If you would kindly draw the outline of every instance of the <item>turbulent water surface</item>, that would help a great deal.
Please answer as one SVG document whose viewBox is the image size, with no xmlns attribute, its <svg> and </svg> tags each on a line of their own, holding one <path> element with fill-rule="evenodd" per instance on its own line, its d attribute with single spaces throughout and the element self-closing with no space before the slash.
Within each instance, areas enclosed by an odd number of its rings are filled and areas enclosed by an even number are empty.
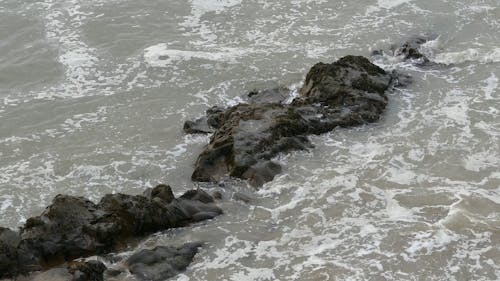
<svg viewBox="0 0 500 281">
<path fill-rule="evenodd" d="M 177 195 L 196 186 L 189 180 L 196 157 L 208 141 L 208 136 L 190 136 L 182 133 L 183 120 L 200 117 L 209 106 L 235 104 L 247 91 L 280 85 L 297 89 L 309 68 L 318 61 L 331 62 L 347 54 L 368 56 L 373 49 L 386 48 L 413 35 L 428 35 L 434 38 L 423 46 L 421 51 L 440 66 L 421 68 L 389 55 L 372 59 L 387 70 L 395 69 L 413 76 L 414 84 L 389 94 L 389 106 L 380 122 L 352 129 L 338 129 L 326 135 L 312 137 L 315 148 L 278 157 L 285 168 L 282 174 L 257 191 L 240 182 L 227 182 L 222 203 L 225 214 L 211 221 L 154 235 L 139 246 L 178 245 L 190 241 L 207 242 L 186 272 L 173 279 L 185 280 L 500 280 L 500 12 L 499 0 L 371 0 L 367 1 L 275 0 L 188 0 L 184 1 L 80 0 L 0 0 L 0 226 L 17 228 L 29 217 L 40 213 L 57 193 L 85 196 L 95 201 L 108 192 L 138 193 L 158 183 L 171 183 Z M 230 199 L 233 191 L 240 191 L 252 198 L 250 204 Z"/>
</svg>

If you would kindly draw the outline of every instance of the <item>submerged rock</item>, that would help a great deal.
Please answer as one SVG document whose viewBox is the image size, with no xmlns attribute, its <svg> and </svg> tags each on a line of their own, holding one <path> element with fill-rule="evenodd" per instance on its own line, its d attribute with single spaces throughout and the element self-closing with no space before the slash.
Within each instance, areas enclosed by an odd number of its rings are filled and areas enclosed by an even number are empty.
<svg viewBox="0 0 500 281">
<path fill-rule="evenodd" d="M 438 37 L 432 36 L 413 36 L 408 39 L 401 44 L 397 45 L 392 45 L 389 50 L 376 50 L 372 52 L 372 56 L 381 56 L 388 55 L 401 58 L 401 59 L 407 61 L 411 61 L 415 65 L 421 67 L 430 67 L 439 66 L 439 64 L 431 61 L 424 53 L 423 49 L 423 45 L 428 42 L 437 38 Z"/>
<path fill-rule="evenodd" d="M 425 55 L 421 53 L 420 49 L 422 45 L 428 41 L 426 38 L 420 37 L 413 37 L 406 41 L 400 46 L 394 50 L 394 54 L 397 56 L 403 56 L 405 60 L 406 59 L 418 59 L 422 60 L 422 63 L 426 63 L 430 61 L 429 60 Z"/>
<path fill-rule="evenodd" d="M 207 111 L 207 119 L 217 119 L 211 127 L 215 130 L 208 145 L 197 159 L 192 177 L 194 181 L 216 182 L 226 175 L 249 180 L 252 185 L 259 186 L 272 179 L 281 172 L 281 166 L 271 159 L 280 153 L 296 150 L 302 150 L 312 147 L 306 135 L 313 134 L 321 134 L 332 130 L 338 126 L 346 127 L 364 124 L 378 120 L 387 103 L 386 92 L 392 84 L 395 77 L 361 56 L 346 56 L 331 64 L 319 63 L 312 67 L 307 76 L 299 97 L 295 98 L 291 104 L 282 104 L 283 97 L 280 91 L 264 92 L 267 100 L 272 93 L 278 96 L 270 102 L 243 103 L 212 113 Z"/>
<path fill-rule="evenodd" d="M 184 226 L 190 223 L 212 218 L 222 213 L 221 209 L 216 206 L 211 196 L 201 190 L 192 190 L 187 192 L 179 198 L 175 198 L 169 186 L 165 185 L 160 185 L 151 190 L 147 190 L 143 195 L 108 194 L 97 204 L 81 197 L 58 195 L 40 216 L 29 218 L 19 234 L 2 230 L 0 234 L 0 246 L 5 250 L 0 253 L 0 268 L 6 268 L 0 272 L 0 277 L 8 277 L 53 266 L 76 258 L 105 253 L 122 248 L 129 240 L 146 234 L 165 229 Z"/>
<path fill-rule="evenodd" d="M 148 249 L 142 250 L 132 255 L 127 261 L 128 269 L 133 274 L 140 280 L 155 281 L 165 280 L 172 277 L 185 270 L 192 261 L 198 250 L 201 245 L 200 243 L 188 243 L 178 248 L 162 246 L 160 246 L 150 250 Z"/>
</svg>

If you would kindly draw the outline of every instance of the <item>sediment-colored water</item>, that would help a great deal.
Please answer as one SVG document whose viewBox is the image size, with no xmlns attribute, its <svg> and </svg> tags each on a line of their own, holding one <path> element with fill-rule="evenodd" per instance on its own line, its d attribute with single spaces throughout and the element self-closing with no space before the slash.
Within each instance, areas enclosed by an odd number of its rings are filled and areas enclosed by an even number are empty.
<svg viewBox="0 0 500 281">
<path fill-rule="evenodd" d="M 279 156 L 285 172 L 256 191 L 240 182 L 226 183 L 225 200 L 220 204 L 226 214 L 208 222 L 159 234 L 145 240 L 139 247 L 179 244 L 190 241 L 207 242 L 187 271 L 173 280 L 500 280 L 500 73 L 500 4 L 498 0 L 462 1 L 373 0 L 369 1 L 257 1 L 228 0 L 150 1 L 109 0 L 44 0 L 36 1 L 0 0 L 0 226 L 17 228 L 29 217 L 39 214 L 57 193 L 84 196 L 96 201 L 106 193 L 121 192 L 136 194 L 159 183 L 170 183 L 177 195 L 195 186 L 190 180 L 194 162 L 209 137 L 183 134 L 183 121 L 200 117 L 209 106 L 234 104 L 248 91 L 279 85 L 298 89 L 308 69 L 318 61 L 331 62 L 347 54 L 370 56 L 371 50 L 384 49 L 413 35 L 428 35 L 433 38 L 421 50 L 440 67 L 421 68 L 390 55 L 372 59 L 378 66 L 412 75 L 414 84 L 389 94 L 389 106 L 380 122 L 356 128 L 339 129 L 324 135 L 311 137 L 315 149 Z M 253 198 L 250 204 L 228 198 L 234 190 L 242 192 Z"/>
</svg>

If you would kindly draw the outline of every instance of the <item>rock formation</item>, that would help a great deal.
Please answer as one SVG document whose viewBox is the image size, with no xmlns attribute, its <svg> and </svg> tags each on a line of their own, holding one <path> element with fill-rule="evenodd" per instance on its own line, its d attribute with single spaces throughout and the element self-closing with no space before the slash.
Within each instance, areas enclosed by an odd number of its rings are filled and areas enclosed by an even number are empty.
<svg viewBox="0 0 500 281">
<path fill-rule="evenodd" d="M 178 198 L 174 198 L 171 188 L 165 185 L 161 185 L 146 191 L 144 195 L 107 194 L 97 205 L 81 197 L 60 195 L 56 196 L 51 205 L 46 208 L 40 216 L 29 218 L 19 233 L 6 229 L 0 229 L 0 277 L 10 277 L 36 270 L 48 268 L 77 258 L 106 253 L 122 248 L 132 239 L 141 237 L 146 234 L 170 228 L 180 227 L 192 223 L 212 218 L 222 213 L 221 209 L 216 206 L 211 196 L 201 190 L 191 190 Z"/>
<path fill-rule="evenodd" d="M 193 122 L 187 122 L 185 128 L 187 133 L 214 131 L 209 144 L 197 159 L 192 177 L 193 181 L 216 182 L 226 175 L 249 180 L 251 184 L 258 186 L 273 179 L 275 175 L 281 172 L 281 166 L 271 159 L 279 154 L 293 150 L 301 150 L 312 147 L 306 135 L 327 133 L 337 127 L 348 127 L 378 121 L 387 103 L 386 91 L 398 80 L 394 73 L 388 73 L 362 56 L 346 56 L 331 64 L 319 63 L 313 66 L 307 75 L 299 96 L 289 104 L 283 104 L 283 89 L 250 92 L 250 102 L 236 105 L 225 109 L 214 107 L 208 110 L 206 116 Z"/>
<path fill-rule="evenodd" d="M 346 56 L 333 63 L 318 63 L 310 69 L 298 97 L 289 102 L 289 90 L 284 88 L 253 91 L 248 95 L 248 101 L 228 108 L 213 107 L 206 111 L 206 117 L 184 123 L 184 130 L 188 133 L 213 133 L 210 142 L 197 159 L 191 180 L 216 182 L 227 176 L 250 180 L 251 184 L 258 186 L 273 179 L 275 175 L 281 172 L 281 166 L 273 160 L 278 154 L 313 147 L 306 136 L 326 133 L 337 127 L 350 127 L 378 121 L 387 104 L 386 93 L 392 86 L 410 80 L 406 77 L 387 72 L 361 56 Z M 122 274 L 120 270 L 106 269 L 103 263 L 96 261 L 75 261 L 73 259 L 108 253 L 124 248 L 128 243 L 147 234 L 212 218 L 223 212 L 216 206 L 212 197 L 202 190 L 191 190 L 176 199 L 168 185 L 160 185 L 152 189 L 146 190 L 143 195 L 107 194 L 96 204 L 84 198 L 59 194 L 40 216 L 29 218 L 19 232 L 0 227 L 0 278 L 15 276 L 62 265 L 67 266 L 62 271 L 74 280 L 102 280 L 104 275 Z M 147 250 L 140 250 L 126 260 L 125 265 L 131 273 L 143 280 L 163 280 L 181 272 L 189 265 L 201 244 L 189 243 L 177 248 L 162 246 Z M 418 51 L 417 47 L 422 41 L 415 41 L 416 45 L 409 43 L 402 45 L 398 52 L 407 59 L 426 59 Z M 234 199 L 247 202 L 251 198 L 235 195 Z"/>
</svg>

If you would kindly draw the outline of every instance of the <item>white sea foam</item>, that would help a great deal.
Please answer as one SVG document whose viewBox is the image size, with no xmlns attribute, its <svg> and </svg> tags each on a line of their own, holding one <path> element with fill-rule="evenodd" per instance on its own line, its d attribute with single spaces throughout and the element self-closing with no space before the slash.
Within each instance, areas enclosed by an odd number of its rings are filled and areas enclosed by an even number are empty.
<svg viewBox="0 0 500 281">
<path fill-rule="evenodd" d="M 466 126 L 470 124 L 469 116 L 468 115 L 469 107 L 467 101 L 469 98 L 465 96 L 465 95 L 462 91 L 457 89 L 452 89 L 454 90 L 448 92 L 443 100 L 444 100 L 441 111 L 445 116 L 459 124 Z"/>
<path fill-rule="evenodd" d="M 412 2 L 412 0 L 377 0 L 377 3 L 374 5 L 368 5 L 365 11 L 365 16 L 368 16 L 374 13 L 379 12 L 383 10 L 390 10 L 398 7 L 402 5 L 407 4 Z"/>
<path fill-rule="evenodd" d="M 5 212 L 7 209 L 8 208 L 13 206 L 13 200 L 14 196 L 12 195 L 2 195 L 4 196 L 0 196 L 1 199 L 0 204 L 0 210 L 1 212 Z"/>
<path fill-rule="evenodd" d="M 432 60 L 439 63 L 448 64 L 459 64 L 467 62 L 492 63 L 496 63 L 500 62 L 500 48 L 496 48 L 488 50 L 486 49 L 481 49 L 471 48 L 463 51 L 451 52 L 446 52 L 437 54 Z"/>
<path fill-rule="evenodd" d="M 437 36 L 437 37 L 430 40 L 428 40 L 421 45 L 419 51 L 423 54 L 428 57 L 433 57 L 436 52 L 440 51 L 443 47 L 444 42 L 443 41 L 442 36 Z"/>
<path fill-rule="evenodd" d="M 295 83 L 290 86 L 290 93 L 286 100 L 283 101 L 284 104 L 291 104 L 294 99 L 298 97 L 299 97 L 299 92 L 302 87 L 303 83 L 304 82 L 297 82 L 299 83 Z"/>
<path fill-rule="evenodd" d="M 386 9 L 390 9 L 404 4 L 407 3 L 411 2 L 413 0 L 377 0 L 378 6 Z"/>
<path fill-rule="evenodd" d="M 242 0 L 191 0 L 192 9 L 201 14 L 208 12 L 212 12 L 224 10 L 226 8 L 235 6 L 241 4 Z"/>
<path fill-rule="evenodd" d="M 498 87 L 498 77 L 493 73 L 491 73 L 491 74 L 487 79 L 483 81 L 485 84 L 482 88 L 482 89 L 484 92 L 486 99 L 492 99 L 496 98 L 492 95 L 498 95 L 498 94 L 500 91 L 500 89 Z"/>
<path fill-rule="evenodd" d="M 170 49 L 167 43 L 160 43 L 146 48 L 144 52 L 144 60 L 150 65 L 154 67 L 163 67 L 174 66 L 175 63 L 195 59 L 211 61 L 222 61 L 230 63 L 236 63 L 238 58 L 243 56 L 249 52 L 249 50 L 233 48 L 222 48 L 217 51 L 194 51 Z"/>
<path fill-rule="evenodd" d="M 489 168 L 500 167 L 500 156 L 498 152 L 492 151 L 482 151 L 484 152 L 475 153 L 468 156 L 467 159 L 464 159 L 464 167 L 468 170 L 479 172 L 481 170 Z"/>
<path fill-rule="evenodd" d="M 42 18 L 41 22 L 44 26 L 45 35 L 47 40 L 58 53 L 57 59 L 64 69 L 64 81 L 56 85 L 48 86 L 38 90 L 23 94 L 23 98 L 19 99 L 12 96 L 4 97 L 3 105 L 17 105 L 34 100 L 45 100 L 75 98 L 98 95 L 112 95 L 118 93 L 121 85 L 140 67 L 138 58 L 132 58 L 125 63 L 117 64 L 111 59 L 101 57 L 97 48 L 86 42 L 83 28 L 87 22 L 93 19 L 93 13 L 89 8 L 89 1 L 74 0 L 62 1 L 45 0 L 29 4 L 29 9 L 37 10 Z M 106 71 L 102 69 L 114 63 L 113 71 Z M 96 6 L 103 5 L 98 1 L 93 1 Z M 134 85 L 151 86 L 138 83 Z"/>
<path fill-rule="evenodd" d="M 75 132 L 75 130 L 81 130 L 85 125 L 90 126 L 95 126 L 99 123 L 106 121 L 107 117 L 107 106 L 100 106 L 96 112 L 85 113 L 81 114 L 77 114 L 65 120 L 61 126 L 65 132 Z M 56 131 L 50 131 L 50 130 L 45 132 L 49 135 L 55 135 Z"/>
<path fill-rule="evenodd" d="M 394 199 L 395 193 L 391 191 L 384 191 L 385 196 L 386 200 L 386 206 L 385 211 L 387 215 L 390 220 L 404 220 L 404 221 L 413 219 L 413 212 L 409 209 L 405 208 L 400 205 L 396 199 Z"/>
<path fill-rule="evenodd" d="M 410 159 L 414 161 L 421 161 L 424 159 L 425 155 L 425 151 L 423 149 L 419 149 L 418 148 L 414 149 L 411 149 L 408 153 L 409 160 Z"/>
<path fill-rule="evenodd" d="M 166 155 L 170 155 L 174 157 L 178 157 L 185 153 L 187 151 L 186 146 L 187 148 L 187 144 L 184 143 L 176 145 L 173 149 L 172 149 L 166 152 Z"/>
<path fill-rule="evenodd" d="M 232 275 L 233 280 L 251 281 L 266 280 L 276 280 L 276 277 L 271 268 L 254 268 L 246 267 L 244 270 L 237 272 Z"/>
<path fill-rule="evenodd" d="M 43 138 L 48 137 L 53 138 L 63 137 L 69 133 L 73 133 L 77 131 L 81 131 L 82 129 L 94 126 L 107 120 L 107 113 L 108 107 L 102 106 L 97 108 L 97 112 L 90 112 L 86 113 L 76 114 L 66 119 L 63 123 L 39 132 L 34 132 L 28 136 L 11 136 L 4 139 L 0 139 L 0 144 L 5 143 L 14 144 L 18 144 L 27 143 L 35 141 L 39 141 Z"/>
<path fill-rule="evenodd" d="M 423 232 L 415 234 L 414 240 L 410 242 L 409 247 L 405 250 L 411 255 L 409 256 L 414 256 L 420 252 L 425 251 L 423 254 L 425 255 L 437 250 L 442 250 L 449 244 L 453 241 L 456 241 L 459 237 L 459 236 L 449 231 L 442 229 L 440 229 L 435 232 Z"/>
<path fill-rule="evenodd" d="M 70 83 L 71 90 L 81 91 L 85 90 L 85 84 L 87 77 L 95 67 L 99 60 L 95 53 L 96 50 L 88 46 L 81 38 L 80 29 L 88 14 L 81 12 L 81 5 L 78 0 L 73 0 L 66 3 L 56 2 L 45 2 L 46 10 L 48 13 L 46 16 L 46 33 L 49 40 L 56 43 L 60 50 L 59 61 L 65 66 L 66 74 L 66 78 Z"/>
<path fill-rule="evenodd" d="M 283 164 L 284 172 L 257 191 L 251 204 L 226 200 L 218 201 L 226 214 L 211 221 L 156 235 L 165 237 L 162 243 L 209 240 L 189 268 L 178 280 L 262 280 L 369 280 L 376 276 L 389 280 L 409 280 L 424 276 L 430 280 L 458 280 L 465 275 L 487 280 L 500 277 L 496 248 L 498 216 L 490 210 L 483 215 L 474 208 L 482 205 L 496 211 L 500 198 L 498 164 L 498 111 L 495 101 L 498 97 L 498 74 L 493 63 L 496 49 L 486 45 L 472 45 L 478 54 L 462 49 L 450 53 L 439 39 L 425 43 L 422 49 L 430 58 L 437 57 L 454 64 L 471 61 L 471 65 L 426 69 L 392 57 L 383 62 L 383 67 L 411 74 L 416 82 L 405 89 L 388 94 L 389 103 L 383 117 L 377 123 L 355 128 L 339 128 L 329 134 L 310 137 L 316 148 L 277 157 Z M 298 94 L 301 77 L 312 63 L 352 52 L 366 53 L 374 36 L 388 36 L 382 42 L 387 45 L 408 32 L 436 24 L 434 17 L 455 21 L 458 35 L 465 23 L 474 24 L 478 21 L 463 11 L 479 12 L 491 21 L 494 10 L 452 1 L 440 3 L 447 7 L 464 6 L 458 13 L 437 12 L 423 17 L 415 7 L 417 1 L 373 1 L 376 13 L 364 16 L 357 12 L 341 18 L 352 9 L 352 3 L 324 1 L 192 1 L 175 11 L 184 41 L 169 43 L 169 34 L 144 43 L 149 48 L 135 50 L 137 55 L 120 64 L 105 56 L 85 36 L 84 25 L 97 17 L 81 1 L 48 1 L 41 14 L 65 71 L 64 83 L 41 92 L 37 97 L 47 99 L 110 95 L 130 90 L 139 93 L 143 88 L 164 86 L 181 77 L 191 79 L 189 68 L 230 64 L 230 71 L 256 71 L 256 75 L 230 73 L 231 78 L 186 88 L 196 94 L 185 96 L 188 106 L 232 104 L 242 101 L 231 92 L 263 78 L 293 84 L 289 101 Z M 110 117 L 117 117 L 113 106 L 68 115 L 60 124 L 2 139 L 2 161 L 12 149 L 29 149 L 45 143 L 48 153 L 35 151 L 29 159 L 16 158 L 21 152 L 12 152 L 12 159 L 0 167 L 0 183 L 16 192 L 14 198 L 1 196 L 0 210 L 10 226 L 32 215 L 22 207 L 40 205 L 37 212 L 43 209 L 54 195 L 61 192 L 72 192 L 97 200 L 100 194 L 112 192 L 141 192 L 143 188 L 167 180 L 176 182 L 179 193 L 187 184 L 195 156 L 209 140 L 209 136 L 182 136 L 178 133 L 161 134 L 168 142 L 156 139 L 157 130 L 130 134 L 114 127 L 95 146 L 80 138 L 87 130 L 113 124 Z M 70 158 L 58 146 L 69 138 L 78 152 Z M 16 106 L 33 97 L 6 97 L 4 104 Z M 166 115 L 190 116 L 197 113 L 168 107 Z M 130 104 L 137 100 L 128 96 L 111 100 Z M 220 23 L 221 19 L 231 22 L 230 28 Z M 447 199 L 438 199 L 441 193 L 450 195 Z M 145 93 L 139 101 L 150 101 Z M 230 21 L 237 14 L 238 22 Z"/>
<path fill-rule="evenodd" d="M 476 128 L 478 128 L 482 130 L 489 135 L 495 137 L 499 137 L 500 135 L 500 133 L 497 126 L 494 124 L 489 124 L 485 122 L 482 121 L 478 121 L 474 126 Z M 491 113 L 496 114 L 498 113 L 498 111 L 494 111 Z"/>
<path fill-rule="evenodd" d="M 185 27 L 194 28 L 196 33 L 200 35 L 200 36 L 204 41 L 198 43 L 201 44 L 214 41 L 218 38 L 212 31 L 210 27 L 201 20 L 202 16 L 207 13 L 212 12 L 220 12 L 227 8 L 233 7 L 240 4 L 242 0 L 191 0 L 191 14 L 181 25 Z"/>
</svg>

